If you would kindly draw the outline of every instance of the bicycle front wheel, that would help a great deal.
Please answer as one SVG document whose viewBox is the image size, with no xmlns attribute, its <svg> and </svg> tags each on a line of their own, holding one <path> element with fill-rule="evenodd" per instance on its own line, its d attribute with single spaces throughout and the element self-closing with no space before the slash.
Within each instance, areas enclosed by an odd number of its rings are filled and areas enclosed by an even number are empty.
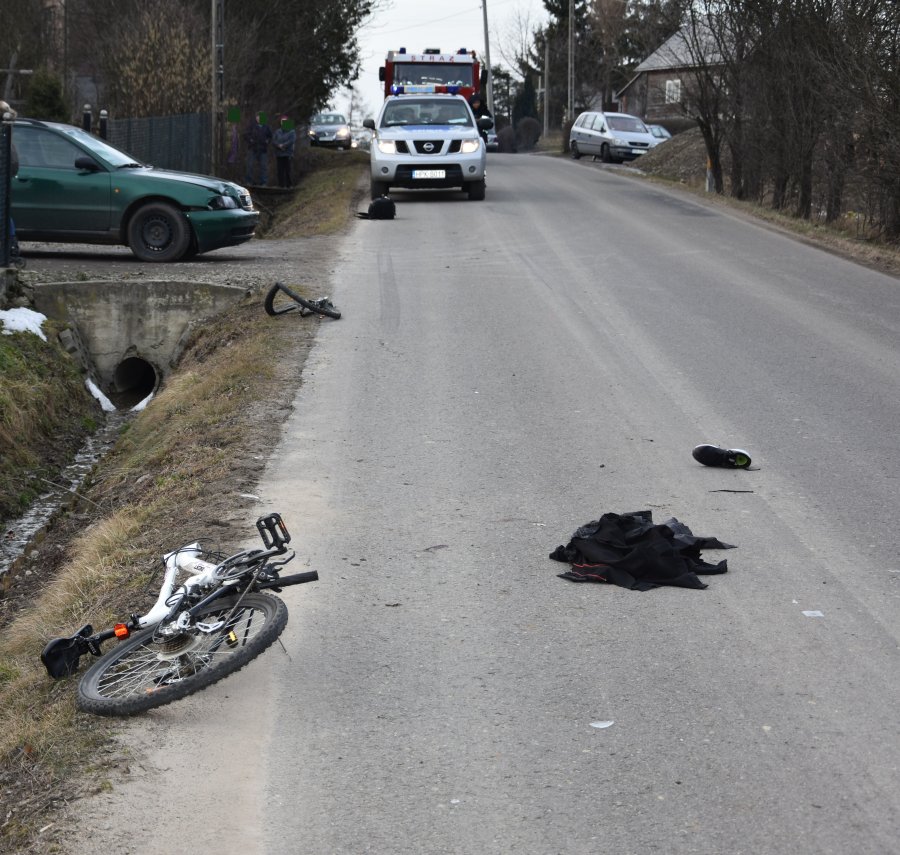
<svg viewBox="0 0 900 855">
<path fill-rule="evenodd" d="M 123 641 L 96 661 L 85 674 L 78 687 L 77 705 L 82 711 L 105 716 L 128 716 L 159 707 L 192 694 L 235 672 L 259 655 L 276 641 L 286 625 L 288 617 L 287 607 L 279 598 L 263 593 L 252 593 L 244 596 L 235 610 L 238 597 L 224 597 L 211 603 L 197 615 L 198 619 L 207 623 L 225 619 L 235 609 L 222 628 L 213 633 L 188 633 L 174 637 L 157 636 L 154 629 L 144 630 Z"/>
</svg>

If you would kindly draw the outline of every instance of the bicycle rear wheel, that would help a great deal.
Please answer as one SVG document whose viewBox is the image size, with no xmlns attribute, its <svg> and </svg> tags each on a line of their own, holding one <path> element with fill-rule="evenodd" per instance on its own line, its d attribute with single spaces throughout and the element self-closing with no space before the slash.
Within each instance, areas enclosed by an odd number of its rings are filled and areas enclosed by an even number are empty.
<svg viewBox="0 0 900 855">
<path fill-rule="evenodd" d="M 154 629 L 145 630 L 120 643 L 94 663 L 81 680 L 78 688 L 77 705 L 82 711 L 104 716 L 128 716 L 159 707 L 192 694 L 235 672 L 259 655 L 276 641 L 286 625 L 288 617 L 287 606 L 279 599 L 266 593 L 253 593 L 245 595 L 225 626 L 213 634 L 193 633 L 177 637 L 157 637 Z M 213 601 L 197 617 L 207 622 L 226 618 L 239 599 L 232 596 Z"/>
</svg>

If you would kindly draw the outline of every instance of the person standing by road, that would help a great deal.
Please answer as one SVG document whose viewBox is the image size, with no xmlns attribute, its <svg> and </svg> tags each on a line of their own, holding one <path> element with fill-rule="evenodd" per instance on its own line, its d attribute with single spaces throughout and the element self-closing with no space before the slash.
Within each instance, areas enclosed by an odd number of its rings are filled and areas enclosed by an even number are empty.
<svg viewBox="0 0 900 855">
<path fill-rule="evenodd" d="M 472 95 L 469 103 L 475 117 L 476 121 L 482 117 L 493 119 L 492 114 L 478 91 Z M 487 142 L 487 131 L 479 129 L 483 139 Z"/>
<path fill-rule="evenodd" d="M 265 113 L 257 112 L 244 134 L 244 140 L 247 146 L 246 170 L 245 183 L 253 186 L 255 173 L 259 174 L 259 186 L 266 186 L 268 182 L 268 164 L 269 146 L 274 135 L 266 122 Z"/>
<path fill-rule="evenodd" d="M 289 188 L 293 186 L 293 182 L 291 172 L 292 160 L 294 153 L 296 141 L 296 132 L 291 121 L 287 115 L 281 115 L 279 126 L 274 133 L 273 140 L 276 161 L 278 186 L 282 188 Z"/>
</svg>

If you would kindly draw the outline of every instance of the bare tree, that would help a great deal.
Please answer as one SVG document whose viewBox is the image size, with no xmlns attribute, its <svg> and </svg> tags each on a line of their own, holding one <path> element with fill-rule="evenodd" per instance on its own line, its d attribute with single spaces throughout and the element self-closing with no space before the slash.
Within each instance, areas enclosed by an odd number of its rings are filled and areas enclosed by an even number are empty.
<svg viewBox="0 0 900 855">
<path fill-rule="evenodd" d="M 46 50 L 47 42 L 43 37 L 41 25 L 41 7 L 40 0 L 4 0 L 0 5 L 0 67 L 10 70 L 0 74 L 0 99 L 18 103 L 22 98 L 23 82 L 15 70 L 39 68 L 47 64 L 48 54 Z"/>
<path fill-rule="evenodd" d="M 341 87 L 350 84 L 358 74 L 357 29 L 380 0 L 246 0 L 225 4 L 225 100 L 249 113 L 259 110 L 304 115 L 326 104 Z M 117 111 L 134 115 L 161 114 L 208 109 L 210 98 L 210 0 L 112 0 L 68 0 L 69 42 L 82 48 L 72 59 L 82 73 L 103 81 Z"/>
<path fill-rule="evenodd" d="M 118 16 L 108 23 L 103 68 L 108 83 L 107 90 L 110 107 L 119 115 L 135 117 L 190 113 L 208 109 L 210 99 L 211 59 L 208 16 L 204 17 L 197 7 L 177 0 L 156 0 L 152 5 L 135 4 L 128 16 Z"/>
<path fill-rule="evenodd" d="M 354 82 L 359 73 L 357 33 L 359 27 L 375 6 L 374 0 L 244 0 L 239 4 L 229 5 L 226 19 L 229 65 L 226 86 L 236 102 L 250 110 L 262 108 L 278 109 L 296 115 L 307 115 L 314 109 L 326 105 L 336 91 Z"/>
</svg>

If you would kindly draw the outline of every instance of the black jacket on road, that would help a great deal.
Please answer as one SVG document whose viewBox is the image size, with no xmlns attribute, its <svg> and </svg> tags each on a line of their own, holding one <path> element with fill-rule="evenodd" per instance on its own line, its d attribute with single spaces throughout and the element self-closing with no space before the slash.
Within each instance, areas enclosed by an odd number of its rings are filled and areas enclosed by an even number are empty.
<svg viewBox="0 0 900 855">
<path fill-rule="evenodd" d="M 655 526 L 650 510 L 621 515 L 608 513 L 578 529 L 567 546 L 560 546 L 548 557 L 571 565 L 570 570 L 558 576 L 574 581 L 606 582 L 634 590 L 644 591 L 664 585 L 700 589 L 708 587 L 698 578 L 698 574 L 718 574 L 727 572 L 727 561 L 710 564 L 702 560 L 700 553 L 703 548 L 726 549 L 735 547 L 710 537 L 695 537 L 687 526 L 674 518 Z"/>
</svg>

